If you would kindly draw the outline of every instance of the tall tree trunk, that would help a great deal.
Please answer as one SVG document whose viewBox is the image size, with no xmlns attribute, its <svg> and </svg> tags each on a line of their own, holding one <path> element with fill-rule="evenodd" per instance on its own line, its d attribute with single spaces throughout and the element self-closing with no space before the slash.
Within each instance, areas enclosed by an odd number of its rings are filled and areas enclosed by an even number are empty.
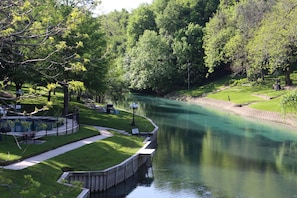
<svg viewBox="0 0 297 198">
<path fill-rule="evenodd" d="M 23 83 L 19 83 L 15 82 L 16 86 L 16 97 L 19 98 L 22 94 L 21 90 Z"/>
<path fill-rule="evenodd" d="M 51 100 L 51 94 L 52 90 L 49 90 L 48 93 L 47 101 L 50 102 Z"/>
<path fill-rule="evenodd" d="M 290 72 L 291 74 L 290 67 L 286 67 L 285 72 L 285 85 L 287 86 L 291 86 L 292 85 L 292 81 L 290 77 Z"/>
<path fill-rule="evenodd" d="M 69 104 L 69 92 L 68 85 L 67 83 L 63 83 L 63 86 L 64 100 L 63 115 L 67 115 L 68 114 Z"/>
<path fill-rule="evenodd" d="M 80 102 L 81 95 L 82 95 L 80 91 L 78 91 L 76 99 L 77 99 L 77 102 Z"/>
<path fill-rule="evenodd" d="M 264 81 L 265 75 L 264 76 L 264 71 L 265 70 L 261 69 L 261 80 Z"/>
</svg>

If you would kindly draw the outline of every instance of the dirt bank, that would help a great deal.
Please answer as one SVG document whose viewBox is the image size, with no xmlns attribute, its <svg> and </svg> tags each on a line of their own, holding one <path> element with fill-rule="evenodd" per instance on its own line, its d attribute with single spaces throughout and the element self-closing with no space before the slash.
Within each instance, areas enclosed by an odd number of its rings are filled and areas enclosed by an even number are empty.
<svg viewBox="0 0 297 198">
<path fill-rule="evenodd" d="M 245 106 L 237 105 L 233 103 L 225 101 L 217 100 L 209 98 L 203 97 L 184 97 L 182 98 L 176 98 L 174 99 L 180 100 L 199 105 L 207 107 L 212 107 L 232 112 L 237 114 L 241 116 L 250 117 L 254 118 L 259 119 L 276 122 L 290 125 L 296 127 L 297 127 L 297 121 L 296 116 L 286 114 L 286 115 L 281 114 L 281 113 L 265 111 L 255 109 L 248 106 Z"/>
</svg>

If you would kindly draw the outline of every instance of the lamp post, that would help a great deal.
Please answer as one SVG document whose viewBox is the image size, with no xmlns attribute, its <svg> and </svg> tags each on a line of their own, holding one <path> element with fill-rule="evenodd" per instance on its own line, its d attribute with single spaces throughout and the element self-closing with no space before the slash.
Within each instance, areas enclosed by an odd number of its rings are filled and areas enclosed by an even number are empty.
<svg viewBox="0 0 297 198">
<path fill-rule="evenodd" d="M 187 71 L 188 77 L 187 75 L 188 80 L 187 78 L 188 87 L 188 91 L 190 88 L 190 67 L 191 63 L 188 62 L 187 67 Z"/>
<path fill-rule="evenodd" d="M 130 106 L 131 109 L 132 107 L 132 114 L 133 116 L 131 125 L 134 126 L 135 126 L 135 111 L 138 107 L 138 105 L 137 104 L 133 102 Z"/>
</svg>

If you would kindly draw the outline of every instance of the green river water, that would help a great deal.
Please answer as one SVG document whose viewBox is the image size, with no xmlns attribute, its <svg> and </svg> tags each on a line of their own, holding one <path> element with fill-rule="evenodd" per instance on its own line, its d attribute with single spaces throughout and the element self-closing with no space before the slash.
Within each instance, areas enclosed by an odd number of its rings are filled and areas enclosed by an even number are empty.
<svg viewBox="0 0 297 198">
<path fill-rule="evenodd" d="M 153 168 L 149 170 L 150 175 L 149 179 L 142 173 L 122 186 L 112 189 L 106 193 L 102 193 L 96 197 L 161 198 L 274 198 L 290 198 L 297 197 L 297 130 L 280 124 L 244 118 L 229 112 L 224 112 L 187 103 L 146 96 L 135 96 L 126 102 L 135 102 L 140 106 L 136 112 L 152 119 L 159 126 L 158 137 L 158 146 L 153 158 Z"/>
</svg>

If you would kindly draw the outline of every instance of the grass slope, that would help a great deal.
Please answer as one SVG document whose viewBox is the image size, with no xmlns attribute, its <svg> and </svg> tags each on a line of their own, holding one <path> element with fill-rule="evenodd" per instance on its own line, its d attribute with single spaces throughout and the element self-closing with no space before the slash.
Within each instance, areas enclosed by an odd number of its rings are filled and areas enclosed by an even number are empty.
<svg viewBox="0 0 297 198">
<path fill-rule="evenodd" d="M 71 198 L 76 197 L 81 190 L 67 187 L 56 182 L 65 169 L 78 170 L 101 170 L 119 163 L 123 161 L 132 155 L 143 146 L 143 138 L 131 136 L 126 136 L 114 133 L 114 136 L 104 140 L 96 142 L 48 160 L 39 164 L 20 171 L 16 171 L 0 169 L 0 189 L 1 197 L 13 198 L 14 197 L 60 197 Z M 70 102 L 70 109 L 80 108 L 80 122 L 81 126 L 79 132 L 65 136 L 60 136 L 44 137 L 45 143 L 40 145 L 31 145 L 21 144 L 22 149 L 19 149 L 12 138 L 3 136 L 0 145 L 0 163 L 3 165 L 35 155 L 58 147 L 66 144 L 72 142 L 99 134 L 99 132 L 91 125 L 102 126 L 129 131 L 133 128 L 138 127 L 140 131 L 152 131 L 155 127 L 146 119 L 136 115 L 135 120 L 137 126 L 131 126 L 132 114 L 121 110 L 119 114 L 111 114 L 101 113 L 95 110 L 88 108 L 80 102 Z M 24 98 L 21 102 L 23 110 L 29 112 L 35 109 L 35 107 L 41 108 L 46 102 L 46 94 L 42 91 L 33 97 Z M 49 111 L 37 113 L 40 115 L 51 116 L 58 116 L 61 111 L 63 98 L 61 93 L 57 92 L 52 98 L 52 106 Z M 35 184 L 24 178 L 29 174 L 38 185 Z M 25 87 L 24 92 L 28 91 Z"/>
</svg>

